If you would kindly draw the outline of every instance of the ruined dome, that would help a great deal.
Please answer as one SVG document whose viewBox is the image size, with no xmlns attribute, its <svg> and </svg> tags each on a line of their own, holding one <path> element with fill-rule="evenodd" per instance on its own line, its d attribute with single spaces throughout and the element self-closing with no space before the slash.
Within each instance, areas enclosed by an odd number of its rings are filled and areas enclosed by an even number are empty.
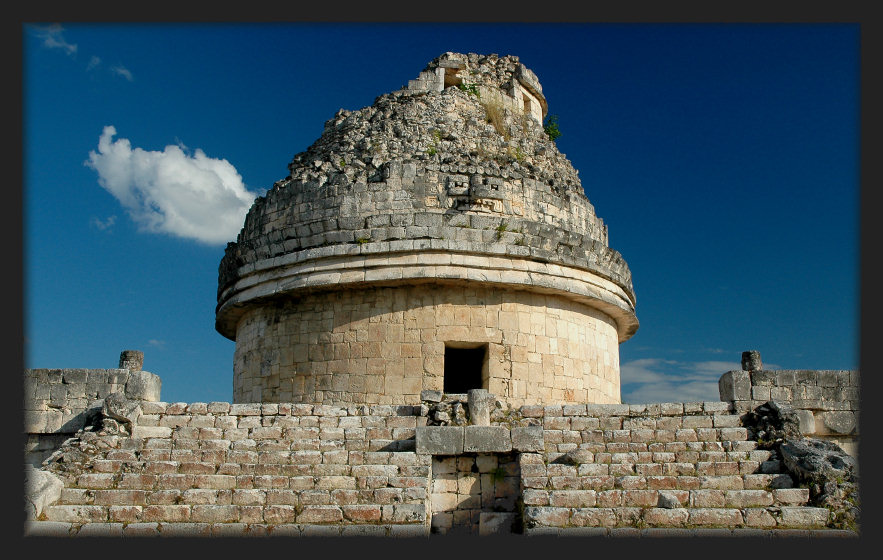
<svg viewBox="0 0 883 560">
<path fill-rule="evenodd" d="M 234 370 L 234 401 L 418 403 L 420 390 L 459 387 L 444 370 L 453 363 L 457 349 L 483 349 L 479 382 L 493 393 L 514 402 L 619 402 L 618 343 L 631 337 L 638 328 L 630 271 L 620 254 L 607 246 L 607 230 L 583 191 L 577 172 L 542 128 L 548 107 L 537 77 L 513 56 L 446 53 L 434 60 L 403 89 L 378 97 L 370 107 L 336 113 L 314 144 L 291 160 L 288 176 L 256 200 L 235 243 L 230 243 L 220 264 L 216 329 L 237 343 Z"/>
</svg>

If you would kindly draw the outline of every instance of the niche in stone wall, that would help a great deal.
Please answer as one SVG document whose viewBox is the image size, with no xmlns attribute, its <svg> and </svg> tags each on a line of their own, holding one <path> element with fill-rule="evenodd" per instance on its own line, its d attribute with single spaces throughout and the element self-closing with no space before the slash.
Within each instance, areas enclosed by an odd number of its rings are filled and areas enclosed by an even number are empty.
<svg viewBox="0 0 883 560">
<path fill-rule="evenodd" d="M 520 532 L 520 519 L 517 512 L 517 505 L 520 492 L 520 471 L 516 454 L 466 454 L 458 456 L 433 456 L 430 502 L 431 534 L 466 535 L 487 535 Z"/>
<path fill-rule="evenodd" d="M 462 82 L 462 78 L 458 75 L 460 68 L 455 68 L 449 67 L 444 69 L 444 88 L 459 86 Z"/>
<path fill-rule="evenodd" d="M 466 393 L 471 389 L 488 389 L 488 345 L 462 342 L 445 342 L 444 377 L 443 389 L 445 393 Z"/>
</svg>

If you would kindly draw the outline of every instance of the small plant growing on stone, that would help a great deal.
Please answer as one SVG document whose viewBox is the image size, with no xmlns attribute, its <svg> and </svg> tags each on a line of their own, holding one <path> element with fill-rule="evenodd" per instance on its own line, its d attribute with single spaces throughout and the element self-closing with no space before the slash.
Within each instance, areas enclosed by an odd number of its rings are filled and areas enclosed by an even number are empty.
<svg viewBox="0 0 883 560">
<path fill-rule="evenodd" d="M 496 229 L 497 233 L 497 238 L 498 240 L 502 239 L 503 233 L 508 230 L 508 226 L 506 222 L 502 222 Z"/>
<path fill-rule="evenodd" d="M 502 482 L 506 475 L 506 471 L 503 467 L 499 466 L 494 469 L 490 471 L 491 478 L 494 483 Z"/>
<path fill-rule="evenodd" d="M 465 82 L 461 82 L 457 87 L 462 91 L 466 92 L 468 94 L 473 95 L 480 98 L 480 93 L 477 84 L 472 84 Z"/>
<path fill-rule="evenodd" d="M 544 124 L 544 130 L 549 138 L 550 140 L 554 141 L 562 135 L 559 128 L 558 119 L 558 115 L 550 115 L 546 118 L 546 122 Z"/>
<path fill-rule="evenodd" d="M 431 133 L 432 137 L 432 143 L 426 153 L 430 156 L 434 156 L 438 151 L 438 145 L 441 139 L 441 131 L 437 129 L 433 129 Z"/>
<path fill-rule="evenodd" d="M 494 128 L 507 142 L 510 138 L 510 134 L 505 124 L 504 108 L 501 100 L 495 98 L 495 100 L 484 102 L 482 104 L 486 113 L 486 119 Z"/>
<path fill-rule="evenodd" d="M 357 243 L 361 245 L 364 244 L 369 243 L 371 240 L 371 238 L 367 238 L 361 237 L 355 240 L 356 242 Z"/>
</svg>

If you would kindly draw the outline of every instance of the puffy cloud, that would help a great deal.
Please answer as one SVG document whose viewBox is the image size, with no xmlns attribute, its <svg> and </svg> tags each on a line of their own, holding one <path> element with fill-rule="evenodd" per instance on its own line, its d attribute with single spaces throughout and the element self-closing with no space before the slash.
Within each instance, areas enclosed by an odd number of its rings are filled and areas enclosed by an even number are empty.
<svg viewBox="0 0 883 560">
<path fill-rule="evenodd" d="M 211 158 L 198 149 L 190 156 L 180 146 L 169 145 L 162 151 L 149 151 L 132 147 L 128 139 L 113 140 L 117 130 L 112 126 L 106 126 L 99 139 L 97 151 L 91 151 L 85 165 L 97 171 L 99 184 L 118 200 L 141 231 L 168 234 L 209 244 L 221 244 L 235 239 L 242 226 L 245 215 L 258 194 L 247 190 L 237 170 L 227 160 Z"/>
</svg>

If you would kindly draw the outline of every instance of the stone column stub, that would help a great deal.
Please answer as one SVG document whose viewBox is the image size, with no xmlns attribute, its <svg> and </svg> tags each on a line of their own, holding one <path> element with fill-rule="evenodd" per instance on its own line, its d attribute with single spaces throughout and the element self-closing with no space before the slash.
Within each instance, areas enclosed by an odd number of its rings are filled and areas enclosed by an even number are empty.
<svg viewBox="0 0 883 560">
<path fill-rule="evenodd" d="M 743 371 L 763 371 L 762 362 L 760 352 L 756 350 L 749 350 L 742 353 L 741 366 Z"/>
<path fill-rule="evenodd" d="M 125 350 L 120 353 L 119 368 L 122 369 L 128 369 L 133 372 L 140 371 L 142 370 L 144 357 L 143 352 L 136 350 Z"/>
<path fill-rule="evenodd" d="M 494 399 L 487 389 L 471 389 L 467 392 L 470 421 L 471 425 L 484 426 L 490 426 L 490 409 Z"/>
</svg>

